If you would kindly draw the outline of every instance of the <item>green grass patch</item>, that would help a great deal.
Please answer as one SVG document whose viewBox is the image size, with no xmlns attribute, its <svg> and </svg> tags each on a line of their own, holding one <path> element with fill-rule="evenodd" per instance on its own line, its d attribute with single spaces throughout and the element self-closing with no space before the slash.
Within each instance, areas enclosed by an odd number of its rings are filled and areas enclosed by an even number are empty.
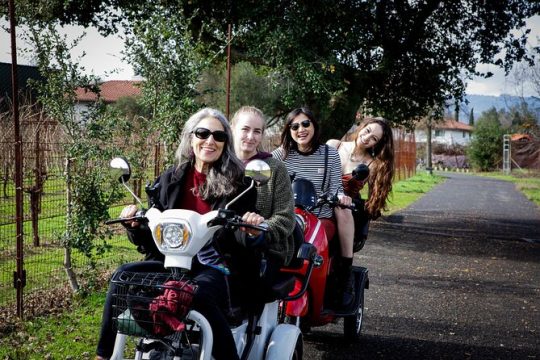
<svg viewBox="0 0 540 360">
<path fill-rule="evenodd" d="M 93 359 L 99 331 L 104 300 L 106 292 L 102 291 L 83 298 L 75 298 L 69 310 L 57 316 L 40 317 L 20 323 L 18 329 L 9 335 L 0 338 L 0 359 L 11 359 L 15 360 L 34 359 L 38 360 L 49 359 Z"/>
<path fill-rule="evenodd" d="M 445 180 L 444 177 L 436 175 L 430 175 L 425 172 L 420 172 L 412 177 L 397 182 L 393 184 L 392 192 L 388 200 L 388 210 L 382 213 L 388 215 L 401 209 L 405 208 L 416 201 L 435 186 Z"/>
</svg>

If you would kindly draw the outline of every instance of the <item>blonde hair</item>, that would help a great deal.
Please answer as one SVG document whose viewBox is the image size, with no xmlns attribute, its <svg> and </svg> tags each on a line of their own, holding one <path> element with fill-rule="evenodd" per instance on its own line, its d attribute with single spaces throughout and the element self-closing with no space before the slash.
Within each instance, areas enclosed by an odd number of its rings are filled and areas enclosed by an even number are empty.
<svg viewBox="0 0 540 360">
<path fill-rule="evenodd" d="M 237 110 L 233 116 L 232 120 L 231 121 L 231 127 L 235 127 L 239 117 L 242 114 L 247 114 L 260 118 L 262 122 L 262 127 L 263 135 L 266 128 L 266 120 L 264 114 L 261 110 L 256 107 L 252 106 L 243 106 Z M 263 144 L 262 140 L 257 147 L 257 151 L 264 151 L 262 142 Z"/>
</svg>

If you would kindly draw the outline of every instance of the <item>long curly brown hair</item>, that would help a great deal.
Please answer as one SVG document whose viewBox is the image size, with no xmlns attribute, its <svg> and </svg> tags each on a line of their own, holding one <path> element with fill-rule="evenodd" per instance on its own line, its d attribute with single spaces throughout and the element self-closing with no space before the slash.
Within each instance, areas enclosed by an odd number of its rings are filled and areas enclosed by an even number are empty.
<svg viewBox="0 0 540 360">
<path fill-rule="evenodd" d="M 392 188 L 392 182 L 394 174 L 394 152 L 393 135 L 392 130 L 388 121 L 382 118 L 366 118 L 355 130 L 352 137 L 355 144 L 358 135 L 361 130 L 368 125 L 374 123 L 379 124 L 383 130 L 383 134 L 379 142 L 373 148 L 368 149 L 368 153 L 374 158 L 370 166 L 370 174 L 368 180 L 369 197 L 365 204 L 365 208 L 371 218 L 376 220 L 381 214 L 381 210 L 386 210 L 387 200 Z M 356 147 L 352 153 L 357 151 Z"/>
</svg>

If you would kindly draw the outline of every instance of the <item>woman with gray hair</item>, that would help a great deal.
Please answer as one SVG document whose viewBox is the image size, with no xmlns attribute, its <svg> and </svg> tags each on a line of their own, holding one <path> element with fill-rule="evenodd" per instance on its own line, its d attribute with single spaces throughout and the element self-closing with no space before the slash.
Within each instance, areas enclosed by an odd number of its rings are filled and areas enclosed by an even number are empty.
<svg viewBox="0 0 540 360">
<path fill-rule="evenodd" d="M 233 146 L 231 129 L 226 118 L 219 110 L 204 108 L 191 116 L 185 124 L 176 154 L 177 164 L 161 174 L 154 184 L 151 199 L 154 206 L 161 210 L 172 209 L 187 209 L 203 214 L 223 207 L 240 193 L 247 188 L 242 162 L 236 157 Z M 211 325 L 214 335 L 214 343 L 212 354 L 215 359 L 238 359 L 235 343 L 225 315 L 231 310 L 229 274 L 236 270 L 228 265 L 242 260 L 233 261 L 235 257 L 244 256 L 246 252 L 246 245 L 253 243 L 262 235 L 260 231 L 252 229 L 240 229 L 235 232 L 223 231 L 201 250 L 193 260 L 191 273 L 198 287 L 193 299 L 192 307 L 204 315 Z M 127 264 L 120 267 L 117 271 L 147 272 L 164 272 L 163 255 L 157 250 L 147 225 L 134 221 L 125 221 L 123 224 L 127 230 L 129 239 L 145 257 L 146 261 Z M 112 323 L 112 294 L 116 293 L 112 283 L 107 295 L 96 359 L 106 359 L 112 355 L 116 331 Z M 239 214 L 244 214 L 243 221 L 253 225 L 258 225 L 264 221 L 263 217 L 255 213 L 256 190 L 252 189 L 229 207 Z M 120 217 L 131 218 L 137 210 L 136 206 L 130 205 L 123 209 Z"/>
</svg>

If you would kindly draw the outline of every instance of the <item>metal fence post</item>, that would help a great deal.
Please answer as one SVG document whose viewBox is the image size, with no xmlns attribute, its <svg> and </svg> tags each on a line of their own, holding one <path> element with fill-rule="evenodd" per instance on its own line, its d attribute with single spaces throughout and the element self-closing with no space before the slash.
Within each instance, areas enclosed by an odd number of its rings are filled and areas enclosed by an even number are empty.
<svg viewBox="0 0 540 360">
<path fill-rule="evenodd" d="M 509 175 L 511 171 L 511 141 L 510 143 L 511 138 L 509 134 L 505 134 L 504 136 L 503 134 L 503 172 L 505 175 Z"/>
<path fill-rule="evenodd" d="M 23 319 L 23 289 L 25 285 L 24 257 L 23 236 L 23 200 L 22 177 L 22 141 L 20 133 L 19 120 L 18 87 L 16 42 L 15 27 L 15 7 L 14 0 L 9 0 L 10 32 L 11 37 L 12 67 L 12 94 L 13 112 L 15 151 L 15 179 L 16 201 L 16 227 L 17 249 L 16 255 L 17 269 L 14 275 L 14 285 L 17 290 L 17 316 Z"/>
</svg>

